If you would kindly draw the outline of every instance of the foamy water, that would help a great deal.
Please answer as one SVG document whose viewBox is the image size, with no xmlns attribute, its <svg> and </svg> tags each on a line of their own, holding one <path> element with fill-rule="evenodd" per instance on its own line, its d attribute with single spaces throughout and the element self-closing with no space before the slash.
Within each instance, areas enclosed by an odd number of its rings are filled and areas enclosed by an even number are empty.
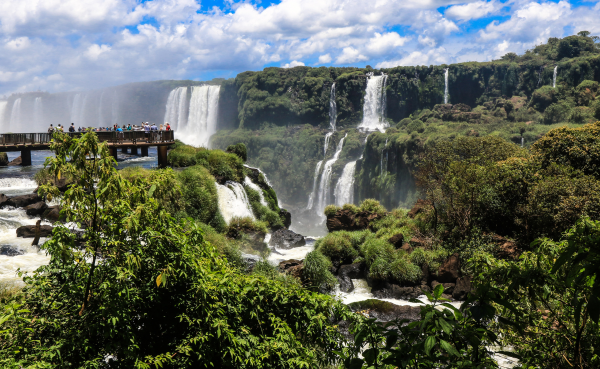
<svg viewBox="0 0 600 369">
<path fill-rule="evenodd" d="M 37 183 L 33 180 L 29 178 L 24 177 L 20 178 L 0 178 L 0 192 L 8 196 L 14 196 L 32 193 L 37 187 Z"/>
</svg>

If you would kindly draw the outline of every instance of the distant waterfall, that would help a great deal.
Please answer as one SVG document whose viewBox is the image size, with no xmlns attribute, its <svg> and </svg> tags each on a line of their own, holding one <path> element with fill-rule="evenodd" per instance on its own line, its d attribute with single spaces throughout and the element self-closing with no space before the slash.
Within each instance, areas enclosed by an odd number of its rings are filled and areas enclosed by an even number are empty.
<svg viewBox="0 0 600 369">
<path fill-rule="evenodd" d="M 329 132 L 325 135 L 324 144 L 324 156 L 326 155 L 328 148 L 330 139 L 334 132 Z"/>
<path fill-rule="evenodd" d="M 81 111 L 82 105 L 82 101 L 81 94 L 77 93 L 74 97 L 71 109 L 70 121 L 74 123 L 79 126 L 85 126 L 85 124 L 84 123 L 80 121 L 80 117 L 79 115 Z"/>
<path fill-rule="evenodd" d="M 216 184 L 217 188 L 218 202 L 220 212 L 227 224 L 229 224 L 234 217 L 242 218 L 243 217 L 249 217 L 255 220 L 245 189 L 240 183 L 228 181 L 225 185 Z"/>
<path fill-rule="evenodd" d="M 103 108 L 103 104 L 105 92 L 104 90 L 101 94 L 100 100 L 98 106 L 98 124 L 100 127 L 104 127 L 104 119 Z"/>
<path fill-rule="evenodd" d="M 324 210 L 325 206 L 331 203 L 330 198 L 330 191 L 332 168 L 333 165 L 337 160 L 342 150 L 343 146 L 344 139 L 346 138 L 347 134 L 340 141 L 336 149 L 336 151 L 332 159 L 328 160 L 325 164 L 323 168 L 323 173 L 322 173 L 317 197 L 318 201 L 317 211 L 319 216 L 323 217 L 322 211 Z"/>
<path fill-rule="evenodd" d="M 335 83 L 333 83 L 331 88 L 330 97 L 330 108 L 329 112 L 330 124 L 330 129 L 335 133 L 336 127 L 337 113 L 336 96 Z"/>
<path fill-rule="evenodd" d="M 208 147 L 210 137 L 217 131 L 218 108 L 219 99 L 220 86 L 203 85 L 203 86 L 193 86 L 189 109 L 189 114 L 187 122 L 183 127 L 178 127 L 175 133 L 177 138 L 188 144 L 196 146 L 201 146 Z"/>
<path fill-rule="evenodd" d="M 246 186 L 252 189 L 258 193 L 259 195 L 259 201 L 262 205 L 267 207 L 269 205 L 268 204 L 264 196 L 263 191 L 258 185 L 253 182 L 252 181 L 247 175 L 244 179 L 244 186 Z"/>
<path fill-rule="evenodd" d="M 17 98 L 14 102 L 12 107 L 10 120 L 9 129 L 12 132 L 21 132 L 21 126 L 22 122 L 21 121 L 21 98 Z"/>
<path fill-rule="evenodd" d="M 8 102 L 9 101 L 0 101 L 0 128 L 2 131 L 3 132 L 7 131 L 7 127 L 5 127 L 5 119 L 6 109 Z"/>
<path fill-rule="evenodd" d="M 165 115 L 164 122 L 169 122 L 173 130 L 177 130 L 181 127 L 184 127 L 187 121 L 186 106 L 187 108 L 187 95 L 188 87 L 178 87 L 170 92 L 167 102 Z"/>
<path fill-rule="evenodd" d="M 336 205 L 341 207 L 345 204 L 350 204 L 354 203 L 354 177 L 356 166 L 356 161 L 353 161 L 346 164 L 344 168 L 341 176 L 334 190 L 335 202 Z"/>
<path fill-rule="evenodd" d="M 444 104 L 448 104 L 448 94 L 449 96 L 448 89 L 448 82 L 449 72 L 449 68 L 445 68 L 445 78 L 444 76 L 445 81 L 444 100 Z"/>
<path fill-rule="evenodd" d="M 119 104 L 119 97 L 117 92 L 115 91 L 113 94 L 112 98 L 111 111 L 111 125 L 113 125 L 117 123 L 118 116 L 119 110 L 118 112 Z"/>
<path fill-rule="evenodd" d="M 386 102 L 385 93 L 385 88 L 387 80 L 387 75 L 376 76 L 372 75 L 368 78 L 363 109 L 363 122 L 357 127 L 369 131 L 377 130 L 384 132 L 388 125 L 385 119 L 385 106 Z"/>
<path fill-rule="evenodd" d="M 311 192 L 306 209 L 309 210 L 313 208 L 315 197 L 316 199 L 317 193 L 317 183 L 321 167 L 323 163 L 323 159 L 317 163 L 314 174 L 312 191 Z"/>
<path fill-rule="evenodd" d="M 42 97 L 36 97 L 34 101 L 34 119 L 35 129 L 39 129 L 38 130 L 42 127 L 43 123 L 43 112 Z"/>
<path fill-rule="evenodd" d="M 558 66 L 555 66 L 553 74 L 553 88 L 556 88 L 556 84 L 557 72 Z"/>
</svg>

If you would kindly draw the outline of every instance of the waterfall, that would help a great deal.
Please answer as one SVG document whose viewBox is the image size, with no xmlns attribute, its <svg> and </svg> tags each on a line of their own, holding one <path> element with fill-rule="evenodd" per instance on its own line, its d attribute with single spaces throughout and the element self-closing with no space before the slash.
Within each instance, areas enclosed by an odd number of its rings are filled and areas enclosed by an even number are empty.
<svg viewBox="0 0 600 369">
<path fill-rule="evenodd" d="M 448 104 L 448 82 L 449 72 L 449 68 L 445 68 L 445 75 L 444 77 L 445 81 L 444 100 L 444 104 Z"/>
<path fill-rule="evenodd" d="M 382 100 L 381 107 L 381 117 L 384 122 L 385 122 L 387 107 L 387 95 L 386 90 L 388 75 L 384 74 L 383 75 L 383 80 L 382 93 L 381 102 Z"/>
<path fill-rule="evenodd" d="M 216 184 L 217 188 L 218 202 L 220 212 L 227 224 L 229 224 L 233 218 L 239 218 L 248 217 L 255 219 L 245 190 L 241 184 L 236 182 L 227 181 L 225 185 Z"/>
<path fill-rule="evenodd" d="M 100 99 L 98 107 L 98 125 L 101 127 L 105 126 L 104 125 L 103 107 L 103 103 L 105 91 L 103 91 L 100 97 Z"/>
<path fill-rule="evenodd" d="M 189 109 L 189 115 L 187 123 L 183 127 L 179 127 L 175 133 L 177 138 L 188 144 L 196 146 L 201 146 L 208 147 L 210 137 L 217 131 L 218 106 L 219 100 L 220 86 L 202 85 L 204 86 L 193 86 Z"/>
<path fill-rule="evenodd" d="M 252 182 L 252 181 L 247 175 L 244 179 L 244 185 L 250 188 L 259 193 L 259 199 L 260 203 L 264 206 L 268 206 L 268 205 L 264 197 L 263 191 L 259 186 Z"/>
<path fill-rule="evenodd" d="M 329 144 L 330 139 L 334 132 L 329 132 L 325 135 L 324 146 L 324 156 L 326 155 Z"/>
<path fill-rule="evenodd" d="M 12 132 L 20 132 L 21 130 L 21 98 L 17 98 L 14 102 L 12 107 L 10 121 L 9 126 L 9 130 Z"/>
<path fill-rule="evenodd" d="M 347 137 L 347 133 L 340 141 L 336 149 L 336 151 L 332 159 L 328 160 L 323 167 L 323 172 L 321 176 L 317 198 L 318 202 L 317 213 L 320 217 L 324 217 L 322 213 L 326 205 L 330 204 L 330 189 L 332 169 L 333 165 L 337 160 L 342 151 L 344 139 Z"/>
<path fill-rule="evenodd" d="M 524 145 L 524 138 L 522 135 L 521 140 L 521 146 L 523 149 Z"/>
<path fill-rule="evenodd" d="M 316 197 L 317 186 L 317 182 L 321 167 L 323 163 L 323 160 L 317 163 L 315 170 L 313 181 L 313 185 L 312 189 L 306 209 L 308 210 L 312 209 L 312 208 L 314 204 L 314 200 Z"/>
<path fill-rule="evenodd" d="M 42 121 L 43 117 L 43 113 L 42 98 L 40 97 L 36 97 L 34 101 L 34 122 L 35 128 L 39 130 L 42 126 L 43 122 Z"/>
<path fill-rule="evenodd" d="M 118 95 L 116 91 L 113 94 L 111 108 L 111 125 L 113 125 L 117 123 L 118 115 Z"/>
<path fill-rule="evenodd" d="M 77 93 L 74 97 L 71 110 L 70 120 L 71 122 L 76 124 L 77 125 L 85 125 L 80 121 L 79 116 L 81 109 L 82 103 L 81 94 Z"/>
<path fill-rule="evenodd" d="M 555 66 L 553 74 L 553 88 L 556 88 L 556 84 L 557 72 L 558 66 Z"/>
<path fill-rule="evenodd" d="M 346 164 L 344 168 L 341 176 L 334 190 L 335 202 L 336 205 L 341 207 L 345 204 L 350 204 L 354 203 L 354 177 L 356 166 L 356 161 L 353 161 Z"/>
<path fill-rule="evenodd" d="M 387 155 L 386 147 L 388 142 L 388 140 L 386 137 L 386 141 L 381 153 L 380 162 L 380 177 L 383 176 L 383 163 L 384 151 Z M 386 154 L 386 168 L 387 166 L 387 156 Z M 386 169 L 386 175 L 387 173 L 387 167 Z"/>
<path fill-rule="evenodd" d="M 388 125 L 385 121 L 385 117 L 384 115 L 385 109 L 384 105 L 386 101 L 385 95 L 385 86 L 387 79 L 387 75 L 382 75 L 378 76 L 370 75 L 367 82 L 366 93 L 364 98 L 363 115 L 363 122 L 357 127 L 369 131 L 377 130 L 384 132 Z"/>
<path fill-rule="evenodd" d="M 186 110 L 187 104 L 187 95 L 188 87 L 179 87 L 174 89 L 170 93 L 167 101 L 166 110 L 164 121 L 170 123 L 171 127 L 175 130 L 180 127 L 184 127 L 187 120 Z"/>
<path fill-rule="evenodd" d="M 9 101 L 0 101 L 0 128 L 2 131 L 3 132 L 7 131 L 7 127 L 5 127 L 4 123 L 5 119 L 6 109 L 8 102 Z"/>
<path fill-rule="evenodd" d="M 330 128 L 334 133 L 336 129 L 337 112 L 337 108 L 335 100 L 336 96 L 335 83 L 333 83 L 331 88 L 330 97 L 330 108 L 329 112 L 330 124 Z"/>
</svg>

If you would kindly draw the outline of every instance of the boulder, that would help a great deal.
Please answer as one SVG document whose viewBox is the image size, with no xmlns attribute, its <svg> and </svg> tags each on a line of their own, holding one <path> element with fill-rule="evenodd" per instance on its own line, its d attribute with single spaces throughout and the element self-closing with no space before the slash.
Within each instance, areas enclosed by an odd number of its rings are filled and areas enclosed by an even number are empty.
<svg viewBox="0 0 600 369">
<path fill-rule="evenodd" d="M 291 275 L 301 280 L 302 279 L 303 261 L 294 259 L 289 259 L 291 260 L 286 260 L 279 263 L 279 271 L 283 273 Z"/>
<path fill-rule="evenodd" d="M 8 157 L 6 152 L 0 152 L 0 166 L 7 166 L 9 162 Z"/>
<path fill-rule="evenodd" d="M 30 194 L 18 196 L 8 198 L 10 199 L 6 202 L 6 205 L 16 207 L 25 207 L 32 204 L 42 201 L 42 198 L 35 193 Z"/>
<path fill-rule="evenodd" d="M 246 270 L 248 273 L 252 271 L 257 262 L 261 259 L 259 256 L 255 255 L 242 253 L 242 259 L 246 266 Z"/>
<path fill-rule="evenodd" d="M 350 231 L 367 229 L 370 227 L 370 223 L 381 218 L 381 215 L 368 212 L 362 212 L 354 213 L 349 210 L 340 209 L 334 215 L 327 215 L 326 225 L 329 232 L 332 232 L 342 230 Z"/>
<path fill-rule="evenodd" d="M 456 300 L 465 300 L 468 293 L 472 291 L 472 286 L 471 282 L 473 277 L 467 276 L 464 277 L 458 278 L 452 294 L 452 297 Z"/>
<path fill-rule="evenodd" d="M 36 234 L 36 225 L 26 225 L 17 228 L 16 232 L 18 237 L 29 238 L 35 238 Z M 52 233 L 53 227 L 49 225 L 42 225 L 40 228 L 40 237 L 49 237 Z"/>
<path fill-rule="evenodd" d="M 17 166 L 22 164 L 22 160 L 21 156 L 19 156 L 7 164 L 9 166 Z"/>
<path fill-rule="evenodd" d="M 398 233 L 388 239 L 388 242 L 394 246 L 397 249 L 401 248 L 403 246 L 404 238 L 403 234 L 399 233 Z"/>
<path fill-rule="evenodd" d="M 408 299 L 416 298 L 424 293 L 423 292 L 420 287 L 401 286 L 394 284 L 386 283 L 382 283 L 384 284 L 374 285 L 371 291 L 374 297 L 379 298 L 388 298 L 410 300 Z"/>
<path fill-rule="evenodd" d="M 341 291 L 346 293 L 351 292 L 355 289 L 352 280 L 353 279 L 365 278 L 366 264 L 362 262 L 361 263 L 349 264 L 344 265 L 340 266 L 338 270 L 338 274 L 337 278 L 339 282 Z"/>
<path fill-rule="evenodd" d="M 492 235 L 492 240 L 498 247 L 496 254 L 497 257 L 501 259 L 513 260 L 517 260 L 521 254 L 521 250 L 517 246 L 516 242 L 509 240 L 504 237 L 497 235 Z"/>
<path fill-rule="evenodd" d="M 289 228 L 291 224 L 291 213 L 284 209 L 280 209 L 279 214 L 280 218 L 284 221 L 283 222 L 285 228 Z"/>
<path fill-rule="evenodd" d="M 304 236 L 303 236 L 292 231 L 291 230 L 282 228 L 272 233 L 271 238 L 269 242 L 269 246 L 275 247 L 283 249 L 288 249 L 296 247 L 305 246 L 306 242 Z"/>
<path fill-rule="evenodd" d="M 460 276 L 460 261 L 458 253 L 455 253 L 448 258 L 440 267 L 437 274 L 437 278 L 436 278 L 439 283 L 455 283 Z"/>
<path fill-rule="evenodd" d="M 30 216 L 35 216 L 42 215 L 48 207 L 46 203 L 44 201 L 40 201 L 33 204 L 29 205 L 23 208 L 26 210 L 26 214 Z"/>
<path fill-rule="evenodd" d="M 351 303 L 347 306 L 354 312 L 358 312 L 368 317 L 375 318 L 380 322 L 390 322 L 388 321 L 408 319 L 410 322 L 420 320 L 421 307 L 415 306 L 398 305 L 388 302 L 375 299 L 370 299 Z"/>
<path fill-rule="evenodd" d="M 25 254 L 22 250 L 15 248 L 11 245 L 0 245 L 0 255 L 11 256 L 15 256 Z"/>
<path fill-rule="evenodd" d="M 433 291 L 437 286 L 441 284 L 444 288 L 444 294 L 452 295 L 453 292 L 455 288 L 456 283 L 439 283 L 439 282 L 435 280 L 431 282 L 431 287 Z"/>
<path fill-rule="evenodd" d="M 0 208 L 7 206 L 8 206 L 8 202 L 10 199 L 9 197 L 3 194 L 0 194 Z"/>
<path fill-rule="evenodd" d="M 42 215 L 42 219 L 43 218 L 53 223 L 59 220 L 60 218 L 60 211 L 61 209 L 59 205 L 54 205 L 56 206 L 51 206 L 46 209 Z"/>
</svg>

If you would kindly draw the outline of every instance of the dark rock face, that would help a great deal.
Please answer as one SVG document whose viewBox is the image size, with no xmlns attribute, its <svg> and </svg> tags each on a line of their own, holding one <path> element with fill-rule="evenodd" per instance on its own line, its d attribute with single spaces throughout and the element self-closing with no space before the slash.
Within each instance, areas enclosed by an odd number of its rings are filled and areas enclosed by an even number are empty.
<svg viewBox="0 0 600 369">
<path fill-rule="evenodd" d="M 444 294 L 446 294 L 451 295 L 453 292 L 455 288 L 455 283 L 439 283 L 439 282 L 434 280 L 434 281 L 431 282 L 431 288 L 434 289 L 439 285 L 441 284 L 444 288 Z"/>
<path fill-rule="evenodd" d="M 452 297 L 457 300 L 465 300 L 467 296 L 468 293 L 471 292 L 472 288 L 472 284 L 471 283 L 472 279 L 469 275 L 464 277 L 458 278 L 452 294 Z"/>
<path fill-rule="evenodd" d="M 373 285 L 372 290 L 373 296 L 377 298 L 388 298 L 401 299 L 408 300 L 412 298 L 416 298 L 424 293 L 423 292 L 420 287 L 400 286 L 395 284 L 385 283 L 380 285 Z"/>
<path fill-rule="evenodd" d="M 285 228 L 289 228 L 291 224 L 291 213 L 284 209 L 280 209 L 279 215 L 281 219 L 283 219 L 284 226 Z"/>
<path fill-rule="evenodd" d="M 260 257 L 256 255 L 248 254 L 242 254 L 242 259 L 244 262 L 246 266 L 246 270 L 247 272 L 251 272 L 254 268 L 256 264 L 260 259 Z"/>
<path fill-rule="evenodd" d="M 41 197 L 34 193 L 30 194 L 20 196 L 10 197 L 6 203 L 7 206 L 20 207 L 24 207 L 42 201 Z"/>
<path fill-rule="evenodd" d="M 357 230 L 361 230 L 369 228 L 371 222 L 381 218 L 380 215 L 367 212 L 360 212 L 355 214 L 348 210 L 339 210 L 333 215 L 328 215 L 326 223 L 329 232 L 344 230 L 350 231 Z"/>
<path fill-rule="evenodd" d="M 8 202 L 10 199 L 9 197 L 3 194 L 0 194 L 0 208 L 3 207 L 8 206 Z"/>
<path fill-rule="evenodd" d="M 0 255 L 11 256 L 15 256 L 24 254 L 25 253 L 21 250 L 14 248 L 10 245 L 0 245 Z"/>
<path fill-rule="evenodd" d="M 456 252 L 448 258 L 440 267 L 438 271 L 437 280 L 440 283 L 455 283 L 460 276 L 460 261 L 459 256 Z"/>
<path fill-rule="evenodd" d="M 9 162 L 7 153 L 5 152 L 1 152 L 0 155 L 0 166 L 7 166 Z"/>
<path fill-rule="evenodd" d="M 339 282 L 340 286 L 340 290 L 347 293 L 352 292 L 355 288 L 353 284 L 352 279 L 359 279 L 365 277 L 366 267 L 366 263 L 360 262 L 362 263 L 349 264 L 340 266 L 338 270 L 338 274 L 337 278 Z"/>
<path fill-rule="evenodd" d="M 403 234 L 399 233 L 389 238 L 388 241 L 391 244 L 397 249 L 401 248 L 403 244 L 404 240 L 404 238 Z"/>
<path fill-rule="evenodd" d="M 294 259 L 290 259 L 290 260 L 283 261 L 279 263 L 279 271 L 293 276 L 301 280 L 302 279 L 303 261 Z"/>
<path fill-rule="evenodd" d="M 26 225 L 20 227 L 16 229 L 17 237 L 32 238 L 36 236 L 36 225 Z M 39 237 L 49 237 L 52 233 L 53 227 L 49 225 L 42 225 L 40 228 L 40 232 Z"/>
<path fill-rule="evenodd" d="M 271 246 L 284 249 L 288 249 L 296 247 L 305 246 L 306 242 L 304 236 L 287 229 L 279 229 L 273 233 L 269 242 L 269 246 Z"/>
<path fill-rule="evenodd" d="M 35 216 L 42 215 L 48 207 L 46 203 L 44 201 L 40 201 L 33 204 L 29 205 L 24 208 L 26 210 L 26 214 L 30 216 Z"/>
<path fill-rule="evenodd" d="M 6 165 L 10 166 L 17 166 L 22 164 L 22 159 L 20 155 L 19 157 L 18 157 Z"/>
<path fill-rule="evenodd" d="M 59 205 L 54 205 L 56 206 L 51 206 L 46 209 L 42 215 L 42 218 L 46 219 L 49 221 L 54 223 L 60 219 L 60 210 L 61 210 Z"/>
<path fill-rule="evenodd" d="M 515 242 L 498 235 L 493 235 L 492 240 L 498 247 L 497 257 L 503 259 L 513 260 L 517 260 L 521 254 L 521 250 L 517 246 Z"/>
<path fill-rule="evenodd" d="M 380 322 L 390 322 L 388 321 L 407 319 L 410 321 L 415 321 L 420 319 L 421 306 L 402 306 L 387 302 L 374 299 L 369 299 L 367 300 L 355 302 L 348 305 L 351 310 L 355 312 L 359 312 L 372 318 L 376 318 Z"/>
</svg>

